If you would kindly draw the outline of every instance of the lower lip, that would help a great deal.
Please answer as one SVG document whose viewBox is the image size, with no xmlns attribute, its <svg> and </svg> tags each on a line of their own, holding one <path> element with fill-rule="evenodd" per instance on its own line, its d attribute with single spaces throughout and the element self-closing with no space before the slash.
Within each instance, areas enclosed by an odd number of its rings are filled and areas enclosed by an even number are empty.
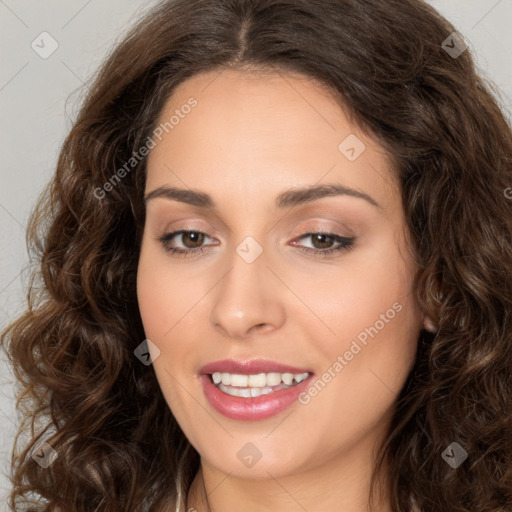
<svg viewBox="0 0 512 512">
<path fill-rule="evenodd" d="M 246 398 L 233 396 L 225 393 L 216 387 L 211 381 L 209 375 L 200 375 L 200 379 L 202 384 L 205 395 L 211 406 L 218 412 L 229 418 L 237 420 L 254 421 L 266 419 L 278 414 L 287 409 L 309 385 L 312 379 L 313 374 L 295 386 L 255 397 L 250 397 Z"/>
</svg>

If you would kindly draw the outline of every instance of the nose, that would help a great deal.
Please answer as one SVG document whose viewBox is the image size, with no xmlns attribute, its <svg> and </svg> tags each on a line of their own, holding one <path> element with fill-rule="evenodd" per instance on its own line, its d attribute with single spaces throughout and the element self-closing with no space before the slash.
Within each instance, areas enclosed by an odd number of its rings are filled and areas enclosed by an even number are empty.
<svg viewBox="0 0 512 512">
<path fill-rule="evenodd" d="M 210 314 L 210 323 L 224 336 L 239 340 L 246 339 L 255 333 L 267 333 L 281 327 L 285 320 L 285 308 L 281 298 L 282 284 L 267 266 L 265 251 L 253 261 L 249 263 L 240 256 L 237 252 L 233 250 L 233 254 L 228 263 L 229 269 L 212 292 L 213 302 Z"/>
</svg>

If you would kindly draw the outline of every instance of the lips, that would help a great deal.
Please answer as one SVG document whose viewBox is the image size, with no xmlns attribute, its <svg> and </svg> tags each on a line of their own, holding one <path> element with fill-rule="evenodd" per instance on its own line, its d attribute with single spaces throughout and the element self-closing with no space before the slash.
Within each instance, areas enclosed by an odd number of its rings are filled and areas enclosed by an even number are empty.
<svg viewBox="0 0 512 512">
<path fill-rule="evenodd" d="M 312 381 L 314 375 L 311 375 L 303 381 L 292 387 L 256 397 L 245 398 L 236 396 L 232 396 L 223 392 L 212 383 L 208 375 L 201 375 L 200 380 L 204 394 L 211 407 L 216 411 L 224 416 L 233 420 L 254 421 L 265 420 L 283 412 L 295 403 L 298 403 L 298 396 L 305 391 Z"/>
<path fill-rule="evenodd" d="M 227 359 L 213 362 L 207 364 L 201 368 L 199 373 L 202 375 L 212 374 L 216 372 L 222 372 L 234 374 L 249 375 L 263 373 L 290 373 L 294 374 L 307 373 L 313 373 L 310 368 L 303 368 L 287 365 L 264 359 L 250 360 L 239 360 Z"/>
<path fill-rule="evenodd" d="M 231 419 L 249 421 L 263 420 L 279 414 L 296 402 L 298 397 L 312 382 L 314 375 L 310 369 L 293 366 L 262 359 L 247 361 L 225 360 L 209 363 L 201 368 L 200 380 L 204 394 L 210 405 L 217 412 Z M 288 374 L 288 378 L 294 375 L 303 378 L 295 384 L 286 386 L 282 383 L 275 386 L 266 386 L 262 389 L 266 392 L 257 397 L 248 392 L 249 388 L 232 388 L 229 393 L 222 384 L 215 385 L 211 376 L 216 373 L 217 379 L 221 373 L 241 376 L 243 375 L 256 376 L 263 374 L 271 375 Z M 245 389 L 245 396 L 237 396 L 232 394 L 235 389 L 240 390 Z"/>
</svg>

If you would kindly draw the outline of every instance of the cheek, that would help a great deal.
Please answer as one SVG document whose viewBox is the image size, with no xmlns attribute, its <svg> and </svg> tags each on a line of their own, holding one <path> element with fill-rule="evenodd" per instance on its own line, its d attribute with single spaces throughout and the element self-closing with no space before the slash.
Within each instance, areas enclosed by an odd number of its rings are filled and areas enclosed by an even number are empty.
<svg viewBox="0 0 512 512">
<path fill-rule="evenodd" d="M 162 270 L 158 265 L 153 265 L 142 257 L 139 264 L 137 279 L 137 292 L 139 308 L 146 335 L 150 339 L 159 345 L 164 335 L 171 327 L 172 312 L 175 307 L 175 293 L 171 293 L 170 289 L 165 285 L 166 280 L 162 274 Z"/>
<path fill-rule="evenodd" d="M 307 296 L 312 303 L 317 305 L 317 313 L 332 331 L 327 335 L 322 331 L 310 329 L 307 336 L 321 362 L 317 379 L 301 398 L 309 416 L 317 419 L 316 432 L 322 432 L 322 444 L 333 447 L 355 443 L 363 433 L 377 426 L 392 408 L 414 362 L 417 338 L 419 333 L 417 312 L 411 299 L 410 278 L 405 267 L 397 263 L 397 258 L 392 258 L 393 252 L 388 252 L 389 258 L 377 258 L 360 267 L 352 266 L 350 272 L 340 276 L 339 285 L 330 284 L 331 293 L 327 295 L 319 293 Z"/>
<path fill-rule="evenodd" d="M 137 273 L 137 293 L 139 308 L 145 331 L 147 337 L 153 341 L 159 346 L 172 337 L 173 331 L 181 320 L 186 316 L 191 307 L 199 301 L 204 294 L 204 290 L 195 286 L 199 284 L 188 276 L 186 272 L 180 271 L 180 266 L 172 265 L 164 250 L 151 247 L 143 242 Z"/>
<path fill-rule="evenodd" d="M 294 290 L 326 328 L 317 334 L 322 339 L 329 340 L 328 346 L 332 346 L 332 339 L 349 340 L 363 330 L 381 319 L 381 315 L 389 311 L 388 316 L 394 320 L 385 323 L 385 330 L 400 329 L 400 325 L 408 330 L 412 326 L 403 322 L 406 317 L 410 316 L 414 326 L 417 312 L 414 307 L 412 291 L 413 287 L 414 267 L 411 261 L 403 258 L 393 234 L 382 233 L 379 237 L 374 237 L 371 244 L 365 243 L 343 257 L 335 264 L 316 271 L 309 277 L 294 280 Z M 393 309 L 395 302 L 400 304 Z M 397 309 L 402 309 L 398 314 Z"/>
<path fill-rule="evenodd" d="M 137 271 L 137 295 L 140 313 L 146 337 L 156 345 L 160 352 L 158 357 L 154 360 L 152 365 L 161 389 L 169 405 L 175 414 L 183 405 L 180 396 L 180 386 L 176 386 L 176 378 L 181 381 L 180 373 L 189 370 L 186 366 L 193 358 L 193 345 L 189 343 L 179 343 L 178 340 L 186 340 L 187 324 L 190 314 L 191 307 L 198 302 L 197 295 L 188 279 L 169 264 L 164 253 L 163 257 L 157 249 L 146 247 L 143 243 Z"/>
<path fill-rule="evenodd" d="M 414 301 L 413 286 L 414 268 L 410 260 L 401 257 L 396 240 L 383 234 L 382 239 L 344 260 L 337 275 L 331 275 L 315 281 L 315 287 L 303 288 L 298 293 L 307 298 L 308 304 L 327 329 L 309 331 L 309 338 L 314 341 L 315 350 L 321 354 L 325 370 L 331 369 L 331 374 L 342 375 L 331 388 L 339 393 L 351 388 L 351 397 L 356 400 L 366 400 L 372 396 L 389 393 L 389 389 L 396 391 L 400 388 L 414 361 L 421 317 Z"/>
</svg>

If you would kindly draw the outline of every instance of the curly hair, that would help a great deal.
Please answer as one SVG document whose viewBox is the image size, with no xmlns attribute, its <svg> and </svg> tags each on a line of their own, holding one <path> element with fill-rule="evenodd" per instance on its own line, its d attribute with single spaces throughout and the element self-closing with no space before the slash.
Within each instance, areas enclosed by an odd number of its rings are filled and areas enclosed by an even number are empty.
<svg viewBox="0 0 512 512">
<path fill-rule="evenodd" d="M 299 73 L 325 84 L 363 131 L 372 135 L 392 156 L 417 268 L 414 291 L 419 304 L 435 323 L 436 333 L 421 330 L 415 363 L 398 398 L 392 424 L 375 466 L 372 482 L 384 460 L 389 461 L 392 511 L 409 512 L 414 505 L 423 512 L 512 512 L 512 200 L 512 131 L 500 108 L 498 88 L 478 74 L 469 49 L 455 59 L 442 45 L 456 29 L 423 0 L 166 0 L 147 12 L 112 51 L 89 87 L 73 126 L 62 147 L 54 176 L 34 206 L 27 232 L 28 249 L 33 259 L 26 311 L 4 330 L 1 340 L 13 366 L 19 387 L 17 404 L 22 420 L 13 448 L 10 505 L 14 510 L 84 512 L 183 510 L 186 493 L 199 467 L 200 458 L 176 422 L 162 394 L 152 367 L 141 364 L 133 352 L 145 337 L 136 297 L 136 272 L 145 217 L 143 198 L 147 157 L 133 158 L 154 130 L 160 111 L 178 84 L 201 71 L 254 68 Z M 455 441 L 468 453 L 468 459 L 454 470 L 441 455 Z M 59 456 L 45 469 L 32 456 L 44 440 Z"/>
</svg>

